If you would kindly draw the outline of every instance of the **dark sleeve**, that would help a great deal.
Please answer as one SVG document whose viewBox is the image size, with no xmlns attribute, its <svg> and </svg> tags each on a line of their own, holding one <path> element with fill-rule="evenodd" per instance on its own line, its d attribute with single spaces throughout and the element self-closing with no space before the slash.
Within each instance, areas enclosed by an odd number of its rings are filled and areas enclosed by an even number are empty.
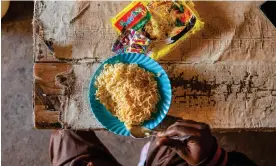
<svg viewBox="0 0 276 166">
<path fill-rule="evenodd" d="M 121 166 L 108 150 L 97 137 L 93 131 L 83 131 L 61 130 L 57 130 L 52 132 L 50 140 L 50 146 L 49 148 L 51 163 L 52 166 L 68 166 L 91 165 L 98 166 L 96 165 L 105 166 Z"/>
<path fill-rule="evenodd" d="M 210 155 L 204 162 L 199 165 L 201 166 L 205 165 L 210 166 L 256 166 L 256 164 L 245 155 L 241 153 L 237 152 L 228 152 L 218 146 L 217 140 L 213 137 L 215 142 L 213 147 L 212 148 Z"/>
<path fill-rule="evenodd" d="M 233 151 L 234 152 L 228 152 L 228 159 L 227 166 L 257 166 L 256 164 L 245 155 L 241 153 Z"/>
</svg>

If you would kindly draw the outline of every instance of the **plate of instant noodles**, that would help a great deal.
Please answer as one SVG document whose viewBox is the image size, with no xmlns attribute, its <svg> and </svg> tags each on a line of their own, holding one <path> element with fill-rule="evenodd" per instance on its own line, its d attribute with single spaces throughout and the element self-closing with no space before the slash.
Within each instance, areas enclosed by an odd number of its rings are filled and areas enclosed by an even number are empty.
<svg viewBox="0 0 276 166">
<path fill-rule="evenodd" d="M 168 112 L 171 102 L 172 93 L 170 81 L 164 69 L 155 61 L 149 57 L 142 54 L 134 53 L 122 53 L 108 59 L 101 64 L 95 73 L 90 83 L 88 94 L 91 109 L 98 121 L 107 129 L 113 133 L 126 136 L 131 135 L 128 129 L 134 126 L 143 126 L 149 129 L 155 128 L 165 117 Z"/>
</svg>

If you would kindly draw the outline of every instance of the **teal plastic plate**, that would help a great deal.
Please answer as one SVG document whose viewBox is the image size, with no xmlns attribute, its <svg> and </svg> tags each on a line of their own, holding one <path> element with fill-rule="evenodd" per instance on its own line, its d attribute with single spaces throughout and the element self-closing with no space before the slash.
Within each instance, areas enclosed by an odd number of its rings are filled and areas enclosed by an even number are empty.
<svg viewBox="0 0 276 166">
<path fill-rule="evenodd" d="M 88 94 L 91 109 L 97 119 L 105 128 L 114 133 L 119 135 L 128 136 L 130 135 L 129 130 L 125 127 L 124 123 L 120 121 L 107 110 L 104 105 L 101 104 L 99 100 L 97 100 L 95 94 L 97 89 L 94 85 L 96 79 L 103 69 L 104 64 L 127 63 L 125 64 L 133 63 L 138 64 L 138 66 L 142 68 L 155 74 L 156 76 L 156 80 L 158 84 L 159 93 L 161 98 L 157 105 L 157 111 L 153 114 L 151 119 L 142 124 L 147 128 L 152 129 L 156 127 L 165 117 L 168 112 L 171 102 L 172 93 L 171 89 L 171 85 L 168 77 L 166 73 L 162 67 L 155 61 L 149 57 L 142 54 L 132 53 L 122 53 L 124 54 L 119 54 L 108 59 L 102 63 L 95 73 L 90 83 Z"/>
</svg>

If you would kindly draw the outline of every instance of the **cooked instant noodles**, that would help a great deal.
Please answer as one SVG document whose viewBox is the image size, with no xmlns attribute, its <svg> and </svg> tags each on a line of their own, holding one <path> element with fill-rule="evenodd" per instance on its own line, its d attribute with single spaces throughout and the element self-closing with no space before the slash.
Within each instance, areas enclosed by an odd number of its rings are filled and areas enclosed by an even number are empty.
<svg viewBox="0 0 276 166">
<path fill-rule="evenodd" d="M 118 63 L 116 64 L 106 64 L 104 68 L 96 80 L 95 85 L 97 89 L 96 93 L 96 97 L 106 108 L 108 110 L 121 121 L 125 123 L 126 127 L 129 128 L 132 126 L 140 125 L 146 120 L 150 120 L 152 113 L 156 111 L 156 107 L 160 97 L 159 96 L 157 82 L 153 73 L 149 72 L 135 64 L 128 64 Z"/>
</svg>

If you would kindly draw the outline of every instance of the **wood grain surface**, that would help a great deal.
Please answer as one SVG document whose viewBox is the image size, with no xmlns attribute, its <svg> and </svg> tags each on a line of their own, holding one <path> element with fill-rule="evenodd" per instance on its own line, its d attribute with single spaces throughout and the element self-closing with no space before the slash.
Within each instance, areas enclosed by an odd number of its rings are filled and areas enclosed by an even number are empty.
<svg viewBox="0 0 276 166">
<path fill-rule="evenodd" d="M 159 61 L 169 75 L 173 89 L 173 99 L 169 114 L 174 117 L 197 120 L 208 123 L 215 130 L 223 131 L 250 130 L 267 130 L 272 131 L 276 129 L 276 80 L 276 30 L 259 9 L 260 2 L 195 2 L 195 7 L 205 23 L 204 29 L 183 42 L 179 47 L 172 51 L 164 58 Z M 111 24 L 110 19 L 126 6 L 130 2 L 60 2 L 36 1 L 34 16 L 34 87 L 34 121 L 37 128 L 53 128 L 57 127 L 77 129 L 103 129 L 102 125 L 96 120 L 90 109 L 87 99 L 88 86 L 92 75 L 103 60 L 113 55 L 110 49 L 117 35 Z M 61 85 L 56 80 L 57 75 L 67 80 L 74 80 L 73 82 Z M 165 128 L 173 121 L 169 118 L 169 122 L 166 120 L 160 125 Z M 58 6 L 63 5 L 63 10 Z"/>
<path fill-rule="evenodd" d="M 71 64 L 63 63 L 35 63 L 34 66 L 34 96 L 33 94 L 34 100 L 34 120 L 36 128 L 59 128 L 62 126 L 60 120 L 61 112 L 63 109 L 61 102 L 61 100 L 66 100 L 67 97 L 64 93 L 64 88 L 61 86 L 56 84 L 56 75 L 69 72 L 72 66 Z"/>
</svg>

